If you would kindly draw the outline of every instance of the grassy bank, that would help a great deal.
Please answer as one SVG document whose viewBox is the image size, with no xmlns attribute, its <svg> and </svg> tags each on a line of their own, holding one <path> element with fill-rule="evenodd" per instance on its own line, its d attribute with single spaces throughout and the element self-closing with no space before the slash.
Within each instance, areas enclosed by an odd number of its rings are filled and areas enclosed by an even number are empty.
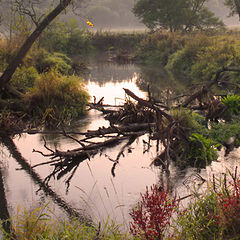
<svg viewBox="0 0 240 240">
<path fill-rule="evenodd" d="M 198 81 L 210 81 L 214 76 L 215 72 L 223 67 L 237 67 L 240 63 L 240 57 L 239 53 L 240 45 L 240 31 L 227 31 L 220 33 L 195 33 L 183 35 L 178 33 L 158 32 L 148 35 L 140 44 L 136 56 L 140 59 L 143 64 L 152 65 L 158 65 L 164 67 L 175 77 L 180 78 L 186 78 Z M 235 73 L 233 77 L 237 77 L 239 75 Z"/>
<path fill-rule="evenodd" d="M 29 212 L 18 207 L 18 213 L 10 219 L 11 227 L 10 232 L 6 232 L 6 222 L 2 222 L 2 239 L 14 239 L 18 240 L 29 239 L 33 240 L 42 239 L 49 239 L 53 240 L 62 239 L 98 239 L 100 240 L 111 239 L 148 240 L 161 240 L 166 239 L 170 240 L 197 239 L 203 240 L 208 239 L 222 240 L 227 239 L 239 239 L 240 235 L 239 227 L 240 221 L 240 180 L 237 167 L 233 173 L 228 173 L 218 177 L 213 177 L 210 181 L 203 183 L 197 188 L 193 186 L 189 195 L 181 198 L 176 196 L 163 186 L 160 187 L 155 185 L 146 188 L 146 192 L 142 193 L 138 202 L 134 208 L 128 211 L 132 219 L 129 223 L 129 227 L 130 231 L 124 233 L 120 231 L 121 226 L 114 223 L 109 220 L 102 224 L 90 224 L 81 222 L 78 218 L 73 218 L 69 220 L 63 220 L 59 219 L 52 214 L 51 210 L 44 206 Z M 182 206 L 182 200 L 188 198 L 189 203 L 186 208 Z"/>
</svg>

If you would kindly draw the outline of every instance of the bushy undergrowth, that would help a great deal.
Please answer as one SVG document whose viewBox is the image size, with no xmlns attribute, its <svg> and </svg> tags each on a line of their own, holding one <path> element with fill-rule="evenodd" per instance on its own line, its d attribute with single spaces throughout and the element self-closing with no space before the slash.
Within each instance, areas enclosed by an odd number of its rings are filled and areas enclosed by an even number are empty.
<svg viewBox="0 0 240 240">
<path fill-rule="evenodd" d="M 23 66 L 18 68 L 17 69 L 14 74 L 10 81 L 11 86 L 21 92 L 25 92 L 29 89 L 33 87 L 35 81 L 38 76 L 38 74 L 37 70 L 33 67 L 27 67 Z"/>
<path fill-rule="evenodd" d="M 36 80 L 34 84 L 33 88 L 28 91 L 25 96 L 25 102 L 27 107 L 27 111 L 34 117 L 42 119 L 42 122 L 51 125 L 58 125 L 62 123 L 62 122 L 66 122 L 81 116 L 84 114 L 85 110 L 86 103 L 88 102 L 89 96 L 84 87 L 84 85 L 80 78 L 75 76 L 64 76 L 59 73 L 56 69 L 51 69 L 49 72 L 40 74 Z"/>
<path fill-rule="evenodd" d="M 155 32 L 157 33 L 149 34 L 140 44 L 137 53 L 138 58 L 142 60 L 143 63 L 158 65 L 164 67 L 173 74 L 174 77 L 180 78 L 185 77 L 198 80 L 205 80 L 203 81 L 211 80 L 217 70 L 221 69 L 223 67 L 228 67 L 239 66 L 240 62 L 240 36 L 239 32 L 233 32 L 210 35 L 206 33 L 202 33 L 183 35 L 173 33 Z M 231 75 L 238 77 L 238 72 Z"/>
<path fill-rule="evenodd" d="M 184 45 L 184 38 L 179 35 L 175 33 L 168 33 L 156 32 L 152 34 L 150 34 L 144 38 L 142 42 L 140 42 L 136 56 L 143 62 L 150 65 L 152 64 L 165 66 L 168 62 L 168 58 L 179 49 L 182 49 Z"/>
<path fill-rule="evenodd" d="M 54 68 L 58 69 L 59 72 L 63 74 L 68 74 L 71 69 L 71 65 L 72 63 L 71 59 L 64 54 L 62 53 L 56 52 L 50 53 L 43 49 L 37 50 L 33 58 L 33 63 L 38 71 L 40 73 L 48 71 L 52 68 Z"/>
</svg>

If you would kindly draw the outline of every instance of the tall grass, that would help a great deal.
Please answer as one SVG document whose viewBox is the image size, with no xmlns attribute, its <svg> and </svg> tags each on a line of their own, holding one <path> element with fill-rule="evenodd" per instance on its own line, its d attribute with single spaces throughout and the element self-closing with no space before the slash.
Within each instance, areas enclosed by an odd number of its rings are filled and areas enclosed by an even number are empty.
<svg viewBox="0 0 240 240">
<path fill-rule="evenodd" d="M 100 239 L 115 240 L 132 239 L 128 234 L 120 233 L 119 226 L 107 220 L 104 225 L 90 225 L 89 223 L 80 221 L 78 218 L 72 218 L 67 220 L 57 218 L 47 205 L 40 207 L 35 209 L 31 211 L 27 211 L 25 208 L 22 212 L 20 207 L 18 207 L 17 214 L 10 219 L 12 229 L 9 233 L 5 232 L 3 228 L 1 229 L 3 233 L 3 240 L 11 239 L 22 240 L 57 240 L 61 239 L 72 240 L 87 240 Z"/>
</svg>

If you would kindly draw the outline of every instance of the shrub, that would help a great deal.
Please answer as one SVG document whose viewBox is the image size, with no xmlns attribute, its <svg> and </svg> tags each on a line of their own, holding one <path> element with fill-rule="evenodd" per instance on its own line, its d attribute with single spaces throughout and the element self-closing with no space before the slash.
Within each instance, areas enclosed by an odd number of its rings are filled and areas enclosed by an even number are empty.
<svg viewBox="0 0 240 240">
<path fill-rule="evenodd" d="M 170 55 L 177 51 L 178 49 L 182 49 L 184 45 L 184 38 L 179 35 L 175 33 L 162 33 L 156 32 L 154 33 L 149 35 L 140 42 L 137 54 L 136 52 L 137 57 L 141 59 L 144 63 L 149 64 L 155 64 L 164 66 L 168 63 L 168 59 Z"/>
<path fill-rule="evenodd" d="M 132 209 L 130 215 L 134 221 L 130 223 L 130 230 L 133 235 L 141 239 L 154 240 L 159 240 L 163 239 L 165 233 L 170 224 L 170 222 L 173 212 L 175 211 L 178 204 L 175 198 L 171 199 L 169 194 L 167 190 L 163 189 L 159 189 L 155 184 L 149 190 L 147 186 L 146 193 L 141 194 L 141 199 L 136 208 Z"/>
<path fill-rule="evenodd" d="M 240 179 L 235 176 L 233 176 L 231 181 L 229 181 L 228 186 L 224 185 L 224 191 L 223 191 L 218 194 L 218 198 L 219 214 L 217 217 L 222 231 L 221 235 L 222 235 L 226 238 L 231 239 L 229 238 L 239 239 L 240 235 L 240 228 L 239 230 L 240 222 Z M 238 238 L 235 237 L 238 236 Z"/>
<path fill-rule="evenodd" d="M 84 88 L 84 85 L 79 77 L 73 76 L 62 76 L 56 69 L 52 69 L 46 73 L 40 74 L 36 80 L 33 88 L 26 93 L 25 98 L 26 105 L 28 110 L 32 115 L 42 119 L 43 122 L 54 125 L 69 121 L 77 118 L 84 114 L 86 104 L 89 98 L 88 94 Z"/>
<path fill-rule="evenodd" d="M 195 36 L 188 36 L 189 41 L 186 41 L 186 45 L 181 49 L 178 50 L 170 56 L 169 55 L 167 66 L 166 64 L 166 69 L 172 73 L 175 78 L 184 77 L 190 78 L 190 75 L 192 66 L 196 60 L 198 55 L 198 53 L 203 47 L 208 45 L 209 43 L 209 38 L 205 35 L 201 35 L 199 34 Z"/>
<path fill-rule="evenodd" d="M 231 114 L 239 114 L 240 110 L 240 96 L 238 95 L 228 95 L 222 99 L 222 103 L 226 106 L 227 106 L 227 107 Z"/>
<path fill-rule="evenodd" d="M 10 81 L 10 84 L 18 90 L 22 92 L 26 92 L 28 89 L 33 87 L 36 77 L 37 79 L 38 74 L 37 70 L 33 67 L 27 67 L 23 66 L 18 68 L 17 69 L 14 74 Z"/>
<path fill-rule="evenodd" d="M 221 144 L 217 144 L 213 139 L 204 137 L 202 134 L 196 133 L 192 133 L 192 134 L 189 139 L 190 140 L 189 144 L 189 148 L 186 155 L 187 160 L 191 166 L 204 167 L 210 164 L 212 161 L 218 159 L 217 148 Z"/>
<path fill-rule="evenodd" d="M 72 32 L 69 36 L 66 42 L 66 46 L 65 47 L 64 52 L 68 54 L 73 55 L 79 54 L 80 55 L 84 55 L 84 56 L 88 54 L 93 50 L 92 39 L 91 33 L 88 30 L 84 29 L 82 30 L 80 30 Z"/>
<path fill-rule="evenodd" d="M 229 67 L 236 66 L 240 64 L 240 45 L 239 41 L 230 37 L 223 36 L 225 37 L 212 37 L 211 44 L 201 48 L 197 56 L 196 60 L 191 69 L 191 74 L 192 78 L 200 80 L 211 80 L 215 75 L 216 71 L 224 67 Z"/>
<path fill-rule="evenodd" d="M 55 53 L 50 53 L 43 49 L 41 49 L 34 58 L 36 68 L 38 71 L 40 73 L 48 71 L 52 68 L 54 68 L 58 69 L 59 72 L 63 74 L 68 74 L 71 68 L 71 59 L 66 56 L 65 54 L 61 53 L 53 52 Z"/>
</svg>

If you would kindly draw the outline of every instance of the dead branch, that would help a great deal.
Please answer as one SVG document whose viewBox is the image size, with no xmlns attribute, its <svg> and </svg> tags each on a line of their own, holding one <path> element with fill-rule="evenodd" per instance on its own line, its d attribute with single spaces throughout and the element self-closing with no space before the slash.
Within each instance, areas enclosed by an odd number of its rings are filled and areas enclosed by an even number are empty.
<svg viewBox="0 0 240 240">
<path fill-rule="evenodd" d="M 170 121 L 174 120 L 173 119 L 172 116 L 168 114 L 162 110 L 161 109 L 150 102 L 138 97 L 139 96 L 137 96 L 131 91 L 129 89 L 123 88 L 126 94 L 128 95 L 137 101 L 138 101 L 138 103 L 144 106 L 154 110 L 158 113 L 163 116 Z"/>
</svg>

